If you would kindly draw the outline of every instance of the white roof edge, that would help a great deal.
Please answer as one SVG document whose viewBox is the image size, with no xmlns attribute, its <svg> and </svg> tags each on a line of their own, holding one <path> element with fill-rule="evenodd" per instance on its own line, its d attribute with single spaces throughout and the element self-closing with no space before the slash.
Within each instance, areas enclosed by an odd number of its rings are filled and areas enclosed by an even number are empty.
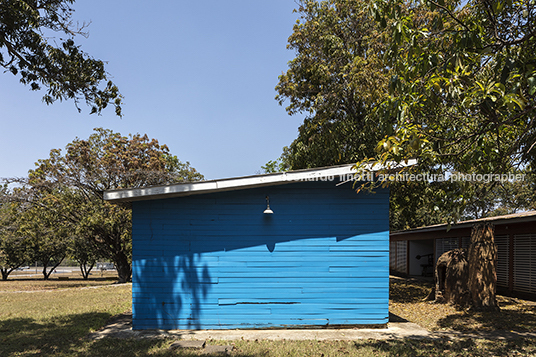
<svg viewBox="0 0 536 357">
<path fill-rule="evenodd" d="M 333 180 L 336 178 L 345 181 L 351 179 L 356 172 L 354 168 L 355 164 L 344 165 L 292 171 L 251 176 L 204 181 L 172 184 L 163 186 L 157 186 L 141 188 L 114 190 L 104 192 L 104 200 L 111 201 L 133 201 L 153 199 L 177 197 L 207 193 L 212 192 L 218 192 L 259 187 L 279 185 L 301 181 L 310 181 L 319 180 L 323 178 Z M 390 168 L 400 168 L 415 165 L 417 160 L 410 160 L 409 162 L 390 166 Z M 369 171 L 377 171 L 386 167 L 378 164 L 371 164 L 365 169 Z"/>
</svg>

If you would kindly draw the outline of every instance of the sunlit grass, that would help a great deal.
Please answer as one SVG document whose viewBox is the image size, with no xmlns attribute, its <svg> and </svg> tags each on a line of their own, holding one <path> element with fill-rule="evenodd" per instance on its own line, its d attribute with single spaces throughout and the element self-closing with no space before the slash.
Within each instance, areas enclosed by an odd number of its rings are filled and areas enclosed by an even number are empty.
<svg viewBox="0 0 536 357">
<path fill-rule="evenodd" d="M 115 285 L 108 281 L 84 281 L 90 288 L 63 285 L 64 281 L 52 280 L 43 285 L 37 282 L 30 284 L 26 281 L 8 282 L 14 285 L 6 292 L 0 292 L 0 356 L 89 356 L 93 357 L 170 356 L 199 356 L 204 352 L 196 350 L 170 350 L 173 339 L 117 339 L 109 338 L 94 340 L 87 338 L 88 334 L 101 328 L 113 316 L 131 309 L 131 291 L 130 284 Z M 453 341 L 445 340 L 396 340 L 384 341 L 368 340 L 346 341 L 270 341 L 266 340 L 250 341 L 209 341 L 210 344 L 231 344 L 235 347 L 230 356 L 244 357 L 353 356 L 358 357 L 383 356 L 536 356 L 536 341 L 528 339 L 511 341 L 461 339 Z M 393 288 L 401 294 L 393 300 L 410 322 L 417 313 L 409 313 L 417 304 L 421 304 L 420 297 L 427 289 L 412 281 Z M 432 312 L 428 317 L 436 326 L 446 317 Z M 450 317 L 457 324 L 472 323 L 470 319 L 466 320 L 463 314 Z M 509 311 L 520 305 L 511 303 L 503 311 Z M 428 311 L 435 311 L 428 305 L 423 305 Z M 23 288 L 34 292 L 20 293 Z M 424 318 L 419 316 L 416 320 Z"/>
<path fill-rule="evenodd" d="M 124 312 L 130 308 L 131 288 L 129 284 L 119 285 L 112 285 L 95 289 L 59 289 L 26 293 L 5 292 L 0 294 L 0 356 L 17 355 L 23 356 L 32 355 L 32 351 L 47 354 L 68 352 L 74 347 L 80 344 L 82 339 L 89 333 L 102 327 L 111 316 Z"/>
<path fill-rule="evenodd" d="M 7 281 L 0 280 L 0 293 L 8 291 L 26 291 L 49 290 L 96 286 L 105 286 L 117 280 L 117 274 L 114 270 L 101 272 L 97 271 L 93 272 L 91 278 L 87 280 L 83 280 L 79 270 L 74 269 L 70 272 L 66 273 L 51 274 L 50 280 L 43 280 L 43 276 L 38 269 L 37 274 L 33 268 L 22 272 L 11 273 Z M 60 280 L 60 277 L 64 279 L 67 278 L 66 280 Z"/>
</svg>

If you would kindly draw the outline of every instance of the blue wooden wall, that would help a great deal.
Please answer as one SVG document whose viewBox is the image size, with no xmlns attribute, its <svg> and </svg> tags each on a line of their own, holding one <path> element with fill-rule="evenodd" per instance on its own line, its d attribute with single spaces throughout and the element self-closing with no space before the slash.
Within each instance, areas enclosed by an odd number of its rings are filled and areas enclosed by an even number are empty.
<svg viewBox="0 0 536 357">
<path fill-rule="evenodd" d="M 296 183 L 257 189 L 250 189 L 177 198 L 133 202 L 133 329 L 207 329 L 356 324 L 385 324 L 388 320 L 389 259 L 388 190 L 356 194 L 350 182 L 338 187 L 330 181 Z M 268 194 L 274 215 L 263 214 Z"/>
</svg>

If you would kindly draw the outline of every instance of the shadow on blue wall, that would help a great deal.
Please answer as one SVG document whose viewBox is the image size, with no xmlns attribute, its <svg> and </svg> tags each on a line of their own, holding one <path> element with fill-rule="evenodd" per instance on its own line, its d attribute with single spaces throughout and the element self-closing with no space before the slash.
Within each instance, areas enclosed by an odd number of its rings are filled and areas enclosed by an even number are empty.
<svg viewBox="0 0 536 357">
<path fill-rule="evenodd" d="M 157 319 L 159 328 L 177 328 L 200 329 L 201 307 L 210 290 L 212 282 L 207 263 L 202 263 L 199 255 L 189 253 L 172 258 L 145 260 L 139 260 L 134 264 L 133 295 L 134 302 L 138 297 L 144 304 L 133 304 L 134 322 L 134 329 L 148 328 L 145 323 L 147 319 Z M 151 328 L 155 328 L 154 323 L 150 323 Z"/>
<path fill-rule="evenodd" d="M 182 275 L 181 286 L 183 292 L 189 292 L 190 296 L 190 307 L 191 313 L 188 322 L 188 329 L 193 328 L 200 329 L 201 327 L 200 320 L 202 299 L 206 299 L 212 282 L 207 263 L 198 269 L 195 263 L 195 256 L 191 254 L 180 258 L 179 266 L 183 273 Z"/>
</svg>

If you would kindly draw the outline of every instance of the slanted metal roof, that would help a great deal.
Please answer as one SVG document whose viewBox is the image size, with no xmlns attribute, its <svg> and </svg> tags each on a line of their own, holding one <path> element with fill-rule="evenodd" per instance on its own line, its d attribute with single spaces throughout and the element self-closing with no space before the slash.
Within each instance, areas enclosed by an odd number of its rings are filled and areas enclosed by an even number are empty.
<svg viewBox="0 0 536 357">
<path fill-rule="evenodd" d="M 108 201 L 113 201 L 117 202 L 126 201 L 134 201 L 167 198 L 236 190 L 260 187 L 280 185 L 302 181 L 340 180 L 349 182 L 355 173 L 354 164 L 343 165 L 319 168 L 292 171 L 224 179 L 205 181 L 181 183 L 167 185 L 128 189 L 112 190 L 104 192 L 104 199 Z M 417 160 L 410 160 L 406 163 L 402 163 L 398 165 L 390 164 L 389 168 L 400 168 L 415 165 Z M 377 164 L 367 166 L 367 171 L 378 171 L 387 167 Z"/>
<path fill-rule="evenodd" d="M 517 223 L 536 221 L 536 211 L 526 211 L 517 213 L 499 216 L 488 217 L 463 221 L 453 224 L 440 224 L 400 231 L 390 233 L 390 237 L 402 236 L 414 233 L 423 233 L 443 231 L 448 231 L 458 229 L 471 227 L 477 223 L 491 222 L 495 225 L 506 223 L 510 224 Z"/>
</svg>

